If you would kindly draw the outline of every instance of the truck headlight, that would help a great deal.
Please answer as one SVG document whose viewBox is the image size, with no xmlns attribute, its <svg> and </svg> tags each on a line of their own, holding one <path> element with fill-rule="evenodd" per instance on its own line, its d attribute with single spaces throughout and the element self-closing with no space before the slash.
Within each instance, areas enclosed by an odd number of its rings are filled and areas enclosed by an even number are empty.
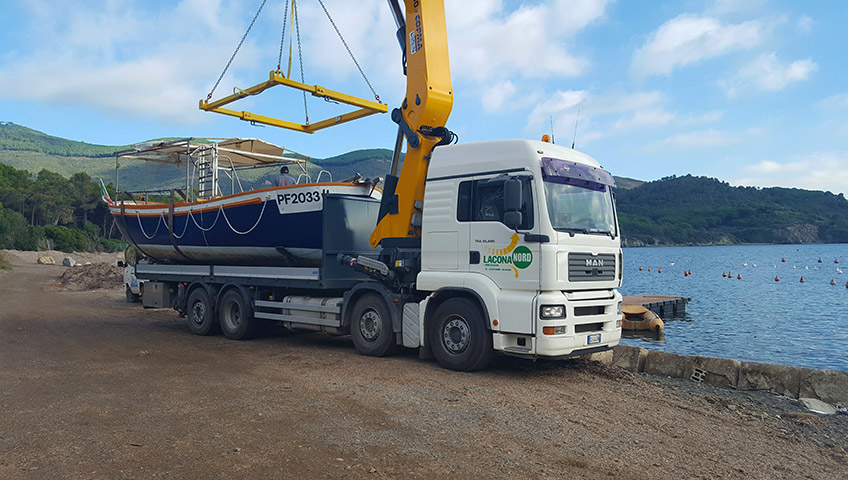
<svg viewBox="0 0 848 480">
<path fill-rule="evenodd" d="M 622 315 L 622 302 L 618 302 L 617 307 L 617 315 L 620 316 Z"/>
<path fill-rule="evenodd" d="M 543 319 L 549 319 L 564 318 L 566 317 L 564 305 L 543 305 L 540 309 L 540 317 Z"/>
</svg>

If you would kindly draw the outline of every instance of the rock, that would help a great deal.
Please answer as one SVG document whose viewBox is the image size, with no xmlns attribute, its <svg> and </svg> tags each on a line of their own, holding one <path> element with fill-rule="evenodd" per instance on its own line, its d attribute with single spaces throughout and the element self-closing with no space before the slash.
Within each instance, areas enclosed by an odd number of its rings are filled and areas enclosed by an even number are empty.
<svg viewBox="0 0 848 480">
<path fill-rule="evenodd" d="M 588 358 L 589 360 L 598 362 L 604 364 L 609 365 L 613 363 L 613 350 L 606 350 L 608 351 L 599 352 L 589 355 Z"/>
<path fill-rule="evenodd" d="M 738 390 L 762 390 L 771 391 L 776 393 L 789 392 L 793 398 L 798 398 L 798 394 L 800 386 L 801 368 L 774 364 L 770 364 L 754 362 L 742 362 L 740 368 L 737 386 Z"/>
<path fill-rule="evenodd" d="M 55 265 L 56 263 L 54 259 L 52 257 L 48 256 L 42 256 L 37 259 L 37 263 L 39 264 L 48 265 Z"/>
<path fill-rule="evenodd" d="M 644 370 L 645 362 L 648 351 L 644 348 L 620 344 L 614 347 L 613 352 L 613 365 L 622 368 L 631 372 L 638 373 Z"/>
<path fill-rule="evenodd" d="M 643 373 L 666 376 L 676 378 L 689 378 L 694 372 L 694 359 L 688 356 L 673 354 L 660 351 L 647 351 Z"/>
<path fill-rule="evenodd" d="M 817 413 L 830 415 L 836 413 L 836 408 L 829 404 L 818 399 L 812 398 L 800 398 L 799 400 L 811 411 Z"/>
<path fill-rule="evenodd" d="M 70 267 L 75 266 L 76 264 L 76 262 L 70 257 L 65 257 L 62 262 L 63 266 Z"/>
<path fill-rule="evenodd" d="M 848 403 L 848 371 L 842 371 L 818 369 L 801 369 L 800 388 L 799 397 L 812 398 L 816 398 L 832 404 L 844 404 Z"/>
<path fill-rule="evenodd" d="M 701 382 L 724 388 L 735 388 L 737 384 L 741 362 L 737 360 L 721 358 L 697 356 L 693 358 L 695 362 L 694 369 L 691 379 L 694 381 Z"/>
</svg>

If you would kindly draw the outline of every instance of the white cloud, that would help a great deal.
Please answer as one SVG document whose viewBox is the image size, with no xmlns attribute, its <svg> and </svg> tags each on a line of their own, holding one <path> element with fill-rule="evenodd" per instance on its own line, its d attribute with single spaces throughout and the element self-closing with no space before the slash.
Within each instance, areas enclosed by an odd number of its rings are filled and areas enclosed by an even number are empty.
<svg viewBox="0 0 848 480">
<path fill-rule="evenodd" d="M 800 60 L 789 63 L 780 61 L 774 52 L 761 54 L 748 64 L 741 68 L 736 74 L 733 79 L 720 82 L 725 88 L 729 96 L 735 96 L 741 91 L 751 88 L 763 91 L 777 91 L 781 90 L 791 83 L 807 80 L 811 74 L 817 70 L 817 64 L 810 59 Z"/>
<path fill-rule="evenodd" d="M 764 133 L 761 128 L 753 127 L 741 132 L 737 131 L 725 131 L 714 129 L 709 129 L 684 133 L 670 136 L 660 142 L 651 146 L 653 148 L 659 148 L 662 146 L 672 146 L 687 149 L 696 148 L 719 147 L 742 143 L 748 140 L 753 136 L 758 136 Z"/>
<path fill-rule="evenodd" d="M 576 109 L 589 98 L 588 92 L 584 90 L 570 90 L 568 91 L 558 91 L 545 101 L 538 103 L 529 116 L 528 121 L 528 127 L 532 129 L 542 125 L 546 125 L 552 116 L 558 120 L 565 114 L 576 115 Z"/>
<path fill-rule="evenodd" d="M 482 102 L 484 110 L 491 113 L 500 110 L 503 105 L 512 99 L 518 88 L 510 81 L 504 81 L 492 85 L 484 90 L 482 97 Z"/>
<path fill-rule="evenodd" d="M 739 50 L 751 48 L 760 44 L 764 27 L 759 21 L 753 20 L 735 24 L 723 24 L 717 19 L 711 17 L 685 14 L 664 22 L 645 44 L 634 53 L 631 69 L 632 73 L 641 77 L 670 74 L 674 68 L 691 64 Z"/>
<path fill-rule="evenodd" d="M 814 22 L 809 16 L 803 15 L 796 20 L 796 26 L 800 32 L 807 33 L 812 31 Z"/>
<path fill-rule="evenodd" d="M 848 111 L 848 93 L 842 93 L 840 94 L 832 95 L 816 103 L 816 107 L 823 110 L 833 110 L 837 111 L 842 110 Z"/>
<path fill-rule="evenodd" d="M 839 154 L 831 152 L 816 152 L 787 162 L 763 161 L 743 168 L 738 178 L 731 180 L 731 183 L 742 185 L 777 186 L 830 191 L 834 193 L 848 193 L 848 153 Z"/>
<path fill-rule="evenodd" d="M 676 118 L 675 114 L 658 109 L 650 110 L 637 112 L 627 118 L 618 119 L 613 126 L 614 130 L 625 130 L 641 128 L 649 128 L 667 125 Z"/>
<path fill-rule="evenodd" d="M 736 142 L 735 137 L 727 132 L 723 132 L 715 129 L 709 129 L 707 130 L 697 131 L 674 135 L 663 140 L 663 144 L 689 148 L 699 148 L 725 146 Z"/>
<path fill-rule="evenodd" d="M 571 50 L 568 44 L 578 32 L 601 19 L 610 0 L 556 0 L 533 4 L 524 3 L 513 11 L 507 13 L 501 0 L 480 0 L 474 2 L 446 1 L 446 11 L 452 75 L 455 83 L 471 85 L 482 91 L 479 85 L 526 79 L 543 79 L 573 77 L 584 73 L 589 68 L 589 60 Z"/>
<path fill-rule="evenodd" d="M 32 1 L 26 3 L 31 15 L 24 29 L 33 32 L 28 51 L 15 56 L 6 56 L 0 70 L 0 94 L 47 104 L 99 109 L 107 112 L 143 116 L 174 124 L 197 121 L 201 117 L 193 106 L 208 92 L 242 34 L 219 18 L 236 17 L 233 5 L 223 6 L 216 2 L 186 0 L 166 11 L 156 10 L 140 1 L 109 2 L 93 5 L 56 1 Z M 238 66 L 255 65 L 259 56 L 253 44 L 247 41 L 237 62 Z M 235 77 L 231 73 L 228 77 L 231 83 Z"/>
</svg>

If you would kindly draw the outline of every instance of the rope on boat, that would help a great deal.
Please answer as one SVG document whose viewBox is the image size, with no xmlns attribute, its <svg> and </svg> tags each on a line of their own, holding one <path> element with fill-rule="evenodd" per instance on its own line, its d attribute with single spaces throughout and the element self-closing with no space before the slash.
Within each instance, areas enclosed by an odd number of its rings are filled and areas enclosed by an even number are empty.
<svg viewBox="0 0 848 480">
<path fill-rule="evenodd" d="M 244 232 L 241 232 L 235 229 L 230 223 L 227 217 L 222 205 L 220 210 L 223 214 L 225 220 L 228 225 L 233 232 L 240 235 L 244 235 L 248 234 L 258 226 L 263 216 L 265 208 L 269 202 L 267 201 L 263 201 L 263 205 L 257 220 L 255 224 L 248 230 Z"/>
<path fill-rule="evenodd" d="M 160 212 L 160 216 L 157 219 L 157 225 L 155 230 L 152 235 L 147 235 L 144 229 L 142 224 L 140 215 L 138 211 L 136 211 L 136 216 L 138 221 L 139 227 L 144 236 L 149 240 L 154 238 L 158 232 L 160 226 L 163 220 L 163 213 Z"/>
<path fill-rule="evenodd" d="M 187 217 L 184 223 L 184 229 L 181 235 L 177 236 L 175 233 L 171 232 L 175 239 L 182 239 L 184 236 L 187 230 L 189 223 L 189 218 L 191 217 L 191 210 L 189 210 L 188 215 L 188 219 Z"/>
<path fill-rule="evenodd" d="M 219 204 L 219 208 L 216 212 L 216 216 L 212 224 L 209 228 L 205 229 L 199 225 L 193 215 L 191 210 L 187 213 L 197 227 L 199 229 L 204 232 L 208 232 L 214 228 L 220 215 L 222 208 L 222 204 Z M 204 212 L 200 211 L 201 215 Z"/>
<path fill-rule="evenodd" d="M 210 227 L 204 228 L 198 223 L 193 214 L 192 210 L 188 210 L 188 218 L 186 219 L 183 232 L 179 236 L 171 232 L 176 239 L 182 239 L 186 233 L 189 224 L 188 219 L 189 217 L 197 228 L 203 232 L 207 232 L 211 230 L 216 226 L 218 219 L 222 213 L 225 220 L 230 229 L 235 233 L 239 235 L 246 235 L 253 231 L 259 224 L 263 217 L 265 208 L 269 202 L 263 201 L 260 213 L 254 225 L 249 229 L 242 232 L 233 227 L 228 219 L 222 202 L 216 212 L 216 216 Z M 164 214 L 160 212 L 155 231 L 152 235 L 148 235 L 144 229 L 139 212 L 136 210 L 136 215 L 141 232 L 149 241 L 156 236 L 161 225 L 164 221 Z"/>
</svg>

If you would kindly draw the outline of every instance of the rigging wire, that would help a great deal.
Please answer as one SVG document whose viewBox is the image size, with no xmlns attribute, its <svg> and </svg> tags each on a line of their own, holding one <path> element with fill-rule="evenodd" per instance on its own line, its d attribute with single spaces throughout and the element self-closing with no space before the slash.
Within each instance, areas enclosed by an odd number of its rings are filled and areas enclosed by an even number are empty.
<svg viewBox="0 0 848 480">
<path fill-rule="evenodd" d="M 283 19 L 283 25 L 281 35 L 281 39 L 279 53 L 278 58 L 277 71 L 281 71 L 281 66 L 285 40 L 285 36 L 287 24 L 289 13 L 289 0 L 286 0 L 285 5 Z"/>
<path fill-rule="evenodd" d="M 342 35 L 324 4 L 323 0 L 318 0 L 328 19 L 335 30 L 346 50 L 362 76 L 377 101 L 380 102 L 380 98 L 362 69 Z"/>
<path fill-rule="evenodd" d="M 267 0 L 263 0 L 260 6 L 243 36 L 215 84 L 207 96 L 207 100 L 211 99 L 215 90 L 218 86 L 223 77 L 228 69 L 255 23 L 265 4 Z"/>
<path fill-rule="evenodd" d="M 293 16 L 297 38 L 298 52 L 301 77 L 301 83 L 305 83 L 302 54 L 302 46 L 297 9 L 296 0 L 292 0 Z M 306 92 L 302 92 L 305 114 L 305 124 L 308 125 L 309 121 Z"/>
</svg>

